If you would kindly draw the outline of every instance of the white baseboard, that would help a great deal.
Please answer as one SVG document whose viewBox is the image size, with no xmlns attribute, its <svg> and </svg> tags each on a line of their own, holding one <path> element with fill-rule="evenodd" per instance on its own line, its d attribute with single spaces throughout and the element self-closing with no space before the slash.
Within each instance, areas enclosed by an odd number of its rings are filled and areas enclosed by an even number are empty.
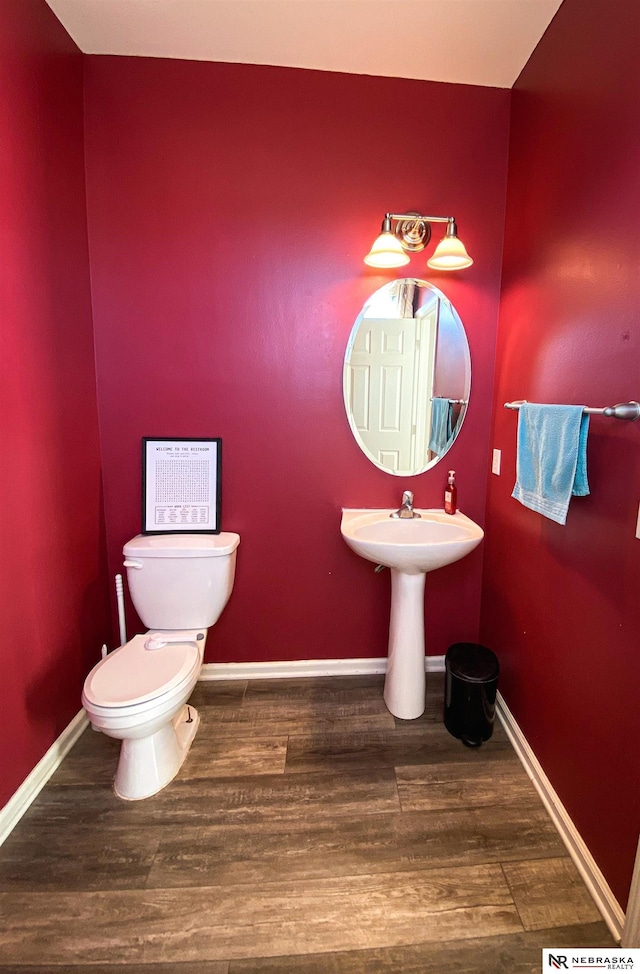
<svg viewBox="0 0 640 974">
<path fill-rule="evenodd" d="M 620 942 L 625 920 L 625 914 L 556 792 L 499 691 L 497 695 L 497 713 L 514 748 L 527 773 L 537 790 L 568 852 L 579 871 L 599 911 L 616 941 Z"/>
<path fill-rule="evenodd" d="M 0 845 L 3 843 L 22 817 L 89 723 L 88 718 L 83 708 L 73 719 L 41 759 L 18 789 L 0 811 Z"/>
<path fill-rule="evenodd" d="M 386 671 L 387 657 L 382 658 L 306 660 L 236 663 L 206 663 L 202 665 L 199 679 L 204 681 L 217 680 L 279 679 L 310 677 L 339 676 L 371 674 L 384 674 Z M 427 656 L 425 666 L 426 672 L 444 672 L 444 656 Z"/>
</svg>

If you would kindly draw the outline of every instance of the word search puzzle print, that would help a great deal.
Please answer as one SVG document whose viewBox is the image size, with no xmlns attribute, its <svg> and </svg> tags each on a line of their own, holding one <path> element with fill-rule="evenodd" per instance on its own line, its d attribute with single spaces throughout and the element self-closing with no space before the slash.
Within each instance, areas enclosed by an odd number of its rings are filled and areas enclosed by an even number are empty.
<svg viewBox="0 0 640 974">
<path fill-rule="evenodd" d="M 220 533 L 220 497 L 221 439 L 195 439 L 143 438 L 143 533 L 165 533 L 171 531 Z"/>
</svg>

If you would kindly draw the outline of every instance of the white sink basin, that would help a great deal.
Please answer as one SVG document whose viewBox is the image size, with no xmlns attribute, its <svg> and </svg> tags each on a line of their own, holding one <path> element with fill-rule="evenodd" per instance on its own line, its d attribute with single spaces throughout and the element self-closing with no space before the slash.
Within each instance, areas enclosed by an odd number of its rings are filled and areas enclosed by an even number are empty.
<svg viewBox="0 0 640 974">
<path fill-rule="evenodd" d="M 418 574 L 432 571 L 459 560 L 471 552 L 482 540 L 484 532 L 476 523 L 460 512 L 450 516 L 440 509 L 419 510 L 420 518 L 390 518 L 391 509 L 372 510 L 368 509 L 342 509 L 341 533 L 345 541 L 357 554 L 370 561 L 407 574 Z"/>
</svg>

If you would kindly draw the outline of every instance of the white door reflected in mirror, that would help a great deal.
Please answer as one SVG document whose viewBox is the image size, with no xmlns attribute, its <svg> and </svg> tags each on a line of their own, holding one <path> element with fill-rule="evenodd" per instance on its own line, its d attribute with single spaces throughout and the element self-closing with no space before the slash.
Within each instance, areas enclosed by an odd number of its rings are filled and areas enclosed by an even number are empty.
<svg viewBox="0 0 640 974">
<path fill-rule="evenodd" d="M 385 285 L 373 294 L 364 306 L 353 327 L 346 350 L 343 374 L 343 390 L 346 413 L 356 441 L 367 457 L 379 468 L 399 476 L 420 474 L 432 466 L 450 449 L 462 425 L 469 397 L 471 372 L 469 350 L 465 332 L 457 312 L 441 292 L 426 282 L 415 279 L 400 279 Z"/>
</svg>

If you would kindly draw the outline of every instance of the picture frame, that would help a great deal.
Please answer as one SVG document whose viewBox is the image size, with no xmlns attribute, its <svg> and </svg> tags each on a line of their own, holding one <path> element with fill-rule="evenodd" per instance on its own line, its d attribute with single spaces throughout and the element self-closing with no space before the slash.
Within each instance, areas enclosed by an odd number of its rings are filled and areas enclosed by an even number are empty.
<svg viewBox="0 0 640 974">
<path fill-rule="evenodd" d="M 219 534 L 221 529 L 221 476 L 222 438 L 142 437 L 142 534 L 191 533 Z"/>
</svg>

